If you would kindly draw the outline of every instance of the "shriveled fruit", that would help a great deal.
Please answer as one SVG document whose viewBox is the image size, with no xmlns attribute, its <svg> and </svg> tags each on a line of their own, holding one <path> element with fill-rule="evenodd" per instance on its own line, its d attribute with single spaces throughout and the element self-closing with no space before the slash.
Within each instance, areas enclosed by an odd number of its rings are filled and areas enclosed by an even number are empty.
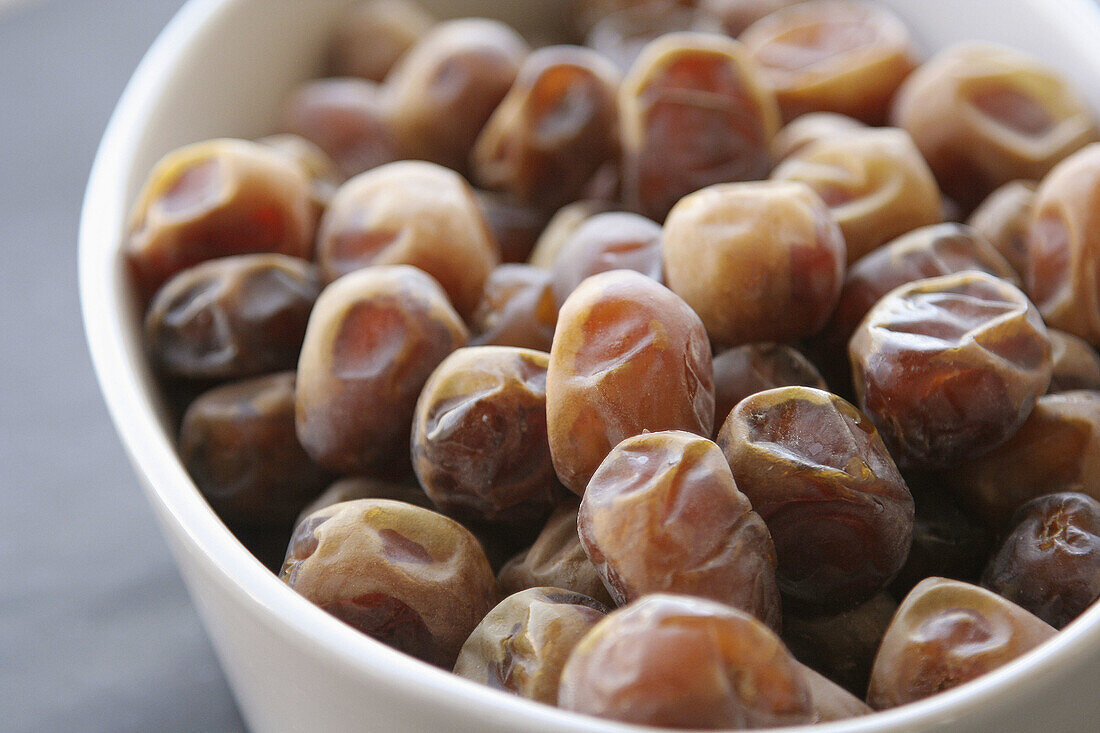
<svg viewBox="0 0 1100 733">
<path fill-rule="evenodd" d="M 684 301 L 655 281 L 633 271 L 617 270 L 590 277 L 573 292 L 561 308 L 547 376 L 547 424 L 551 454 L 557 474 L 565 486 L 580 495 L 607 454 L 622 440 L 647 431 L 684 430 L 705 436 L 710 435 L 715 411 L 711 348 L 699 318 Z"/>
<path fill-rule="evenodd" d="M 776 555 L 768 529 L 736 485 L 720 449 L 708 439 L 682 432 L 656 432 L 625 439 L 608 455 L 590 481 L 581 503 L 578 526 L 582 546 L 619 606 L 651 593 L 676 593 L 713 599 L 750 613 L 777 630 L 780 624 L 780 599 L 775 579 Z"/>
<path fill-rule="evenodd" d="M 474 630 L 463 646 L 454 669 L 455 674 L 530 699 L 553 705 L 557 702 L 561 672 L 571 652 L 584 635 L 606 614 L 606 608 L 596 601 L 578 593 L 554 587 L 541 587 L 525 590 L 509 596 L 489 612 Z"/>
<path fill-rule="evenodd" d="M 1052 371 L 1050 340 L 1035 306 L 1012 284 L 978 271 L 969 272 L 918 281 L 891 291 L 872 308 L 852 338 L 849 347 L 854 383 L 861 407 L 875 423 L 894 456 L 906 467 L 922 468 L 942 467 L 986 453 L 1010 439 L 1028 417 L 1036 401 L 1048 388 Z"/>
<path fill-rule="evenodd" d="M 421 507 L 383 499 L 364 499 L 330 506 L 305 518 L 294 531 L 280 576 L 288 586 L 333 616 L 388 645 L 446 669 L 451 669 L 465 640 L 498 600 L 495 579 L 484 553 L 476 538 L 458 523 Z"/>
<path fill-rule="evenodd" d="M 807 606 L 833 612 L 853 608 L 882 590 L 904 562 L 909 549 L 913 523 L 913 500 L 905 483 L 871 421 L 850 404 L 833 394 L 805 387 L 785 387 L 752 395 L 737 405 L 726 420 L 717 438 L 738 485 L 767 524 L 777 549 L 779 585 L 786 595 Z"/>
<path fill-rule="evenodd" d="M 1019 657 L 1053 636 L 1056 630 L 1024 609 L 978 586 L 941 578 L 931 578 L 919 584 L 902 602 L 884 637 L 874 664 L 867 699 L 872 708 L 880 710 L 916 701 L 968 682 Z"/>
</svg>

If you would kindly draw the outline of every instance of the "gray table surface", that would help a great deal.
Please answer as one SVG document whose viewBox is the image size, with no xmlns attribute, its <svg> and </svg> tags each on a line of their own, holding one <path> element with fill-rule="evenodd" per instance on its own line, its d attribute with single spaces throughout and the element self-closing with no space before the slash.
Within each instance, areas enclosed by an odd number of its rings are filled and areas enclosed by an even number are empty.
<svg viewBox="0 0 1100 733">
<path fill-rule="evenodd" d="M 44 0 L 0 10 L 0 305 L 0 589 L 0 730 L 7 732 L 241 731 L 243 726 L 223 676 L 111 426 L 92 373 L 80 323 L 76 273 L 77 224 L 83 189 L 99 137 L 128 77 L 155 36 L 181 4 L 181 0 Z"/>
</svg>

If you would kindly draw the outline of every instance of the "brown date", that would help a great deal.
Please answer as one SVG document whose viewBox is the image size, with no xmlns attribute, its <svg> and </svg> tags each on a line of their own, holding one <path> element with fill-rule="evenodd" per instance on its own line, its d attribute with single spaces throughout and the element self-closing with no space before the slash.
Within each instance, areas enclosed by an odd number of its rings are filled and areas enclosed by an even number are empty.
<svg viewBox="0 0 1100 733">
<path fill-rule="evenodd" d="M 844 237 L 823 200 L 805 184 L 792 182 L 754 182 L 716 185 L 684 197 L 671 212 L 665 225 L 664 248 L 665 276 L 670 288 L 687 302 L 701 318 L 713 342 L 732 346 L 763 341 L 786 342 L 814 334 L 825 324 L 839 296 L 845 265 Z"/>
<path fill-rule="evenodd" d="M 504 194 L 480 190 L 475 190 L 475 196 L 484 219 L 497 245 L 501 261 L 507 263 L 521 263 L 526 262 L 548 222 L 549 218 L 545 213 L 516 201 Z"/>
<path fill-rule="evenodd" d="M 848 343 L 863 319 L 879 300 L 895 288 L 918 280 L 971 270 L 982 271 L 1017 284 L 1014 271 L 989 243 L 973 229 L 954 223 L 947 223 L 917 229 L 896 239 L 855 262 L 847 271 L 838 302 L 826 326 L 810 341 L 809 352 L 823 368 L 827 378 L 839 389 L 850 390 L 851 368 L 848 357 Z"/>
<path fill-rule="evenodd" d="M 613 62 L 624 74 L 630 69 L 646 45 L 661 36 L 669 33 L 701 30 L 698 15 L 693 8 L 667 0 L 654 0 L 620 9 L 605 16 L 595 23 L 585 37 L 585 44 Z"/>
<path fill-rule="evenodd" d="M 1026 289 L 1049 326 L 1081 337 L 1094 346 L 1100 346 L 1100 285 L 1096 278 L 1097 263 L 1100 259 L 1100 144 L 1093 144 L 1064 160 L 1042 181 L 1036 195 L 1026 235 L 1027 249 L 1024 278 Z"/>
<path fill-rule="evenodd" d="M 999 186 L 1018 179 L 1040 180 L 1062 159 L 1100 137 L 1092 111 L 1059 72 L 1024 52 L 985 42 L 966 42 L 944 49 L 914 72 L 899 89 L 892 111 L 892 124 L 907 129 L 936 175 L 944 193 L 969 212 Z"/>
<path fill-rule="evenodd" d="M 1052 347 L 1053 372 L 1049 392 L 1054 393 L 1081 390 L 1100 390 L 1100 357 L 1090 344 L 1079 337 L 1053 329 L 1048 329 Z"/>
<path fill-rule="evenodd" d="M 869 714 L 873 712 L 863 701 L 834 682 L 806 665 L 799 663 L 802 672 L 810 691 L 813 707 L 813 723 L 821 723 L 842 720 Z"/>
<path fill-rule="evenodd" d="M 310 456 L 332 470 L 352 474 L 408 456 L 408 442 L 416 401 L 431 372 L 448 354 L 466 344 L 468 331 L 437 282 L 420 270 L 407 266 L 370 267 L 344 276 L 323 291 L 311 315 L 299 363 L 296 417 L 298 435 Z"/>
<path fill-rule="evenodd" d="M 1022 506 L 1013 518 L 1015 527 L 989 562 L 982 579 L 984 586 L 1033 613 L 1056 628 L 1061 629 L 1090 607 L 1100 596 L 1100 501 L 1081 493 L 1059 493 L 1041 497 Z"/>
<path fill-rule="evenodd" d="M 1012 284 L 979 271 L 966 272 L 918 281 L 891 291 L 871 309 L 851 339 L 849 348 L 854 383 L 861 407 L 882 432 L 883 439 L 903 468 L 943 468 L 986 453 L 1009 440 L 1028 417 L 1038 397 L 1047 391 L 1052 371 L 1050 339 L 1035 306 Z"/>
<path fill-rule="evenodd" d="M 173 151 L 159 161 L 144 184 L 130 215 L 125 253 L 142 295 L 150 298 L 171 276 L 206 260 L 235 255 L 267 252 L 309 258 L 314 230 L 315 212 L 310 199 L 310 182 L 303 169 L 284 154 L 260 143 L 231 139 L 220 139 L 192 144 Z"/>
<path fill-rule="evenodd" d="M 860 698 L 865 696 L 873 661 L 883 636 L 897 608 L 896 604 L 887 593 L 880 593 L 864 603 L 848 611 L 828 616 L 816 616 L 789 609 L 784 613 L 782 638 L 790 651 L 800 661 Z"/>
<path fill-rule="evenodd" d="M 993 548 L 994 534 L 963 509 L 950 481 L 945 481 L 939 473 L 909 471 L 905 475 L 915 502 L 913 539 L 905 565 L 890 584 L 889 589 L 894 598 L 903 598 L 920 582 L 930 577 L 943 577 L 976 584 Z"/>
<path fill-rule="evenodd" d="M 273 254 L 259 254 L 222 258 L 202 263 L 175 276 L 158 291 L 145 317 L 144 329 L 146 349 L 160 368 L 171 375 L 194 379 L 234 379 L 296 367 L 310 312 L 321 288 L 319 275 L 313 266 L 301 259 Z"/>
<path fill-rule="evenodd" d="M 778 162 L 782 161 L 818 141 L 852 133 L 865 129 L 865 125 L 861 122 L 845 115 L 826 112 L 802 114 L 780 129 L 773 141 L 772 147 L 773 159 Z"/>
<path fill-rule="evenodd" d="M 280 577 L 287 585 L 328 613 L 385 644 L 446 669 L 451 669 L 465 640 L 499 598 L 491 568 L 477 539 L 458 523 L 421 507 L 383 499 L 365 499 L 337 504 L 310 515 L 298 525 L 290 541 Z"/>
<path fill-rule="evenodd" d="M 525 590 L 505 598 L 479 623 L 463 646 L 454 669 L 454 674 L 552 706 L 557 702 L 562 669 L 575 646 L 592 627 L 606 615 L 607 609 L 597 601 L 575 592 L 552 587 L 541 587 Z"/>
<path fill-rule="evenodd" d="M 301 511 L 295 523 L 295 527 L 313 513 L 340 503 L 364 499 L 386 499 L 402 502 L 432 510 L 433 505 L 423 490 L 414 480 L 386 479 L 362 477 L 340 479 L 333 483 L 312 502 Z"/>
<path fill-rule="evenodd" d="M 740 37 L 761 70 L 762 79 L 773 89 L 784 117 L 788 120 L 809 112 L 836 112 L 873 124 L 883 124 L 895 92 L 916 65 L 909 31 L 898 17 L 883 6 L 847 0 L 813 0 L 783 7 L 750 26 Z"/>
<path fill-rule="evenodd" d="M 738 37 L 755 22 L 779 10 L 803 1 L 804 0 L 698 0 L 700 15 L 716 24 L 723 31 L 731 37 Z"/>
<path fill-rule="evenodd" d="M 685 596 L 653 594 L 614 612 L 598 623 L 576 646 L 562 673 L 558 703 L 562 708 L 623 722 L 661 727 L 695 729 L 732 729 L 763 728 L 814 722 L 815 714 L 810 681 L 802 666 L 789 653 L 774 632 L 751 615 L 716 602 Z"/>
<path fill-rule="evenodd" d="M 581 544 L 618 606 L 652 593 L 675 593 L 713 599 L 751 614 L 776 630 L 781 626 L 780 595 L 775 581 L 776 555 L 767 527 L 737 486 L 720 449 L 708 439 L 684 432 L 655 432 L 626 439 L 609 454 L 592 477 L 582 499 L 578 521 Z"/>
<path fill-rule="evenodd" d="M 692 8 L 696 5 L 698 0 L 575 0 L 573 4 L 574 15 L 573 19 L 580 36 L 584 37 L 602 20 L 612 15 L 625 11 L 645 9 L 651 7 L 661 11 L 670 12 L 678 8 Z"/>
<path fill-rule="evenodd" d="M 341 78 L 309 81 L 297 88 L 284 103 L 282 118 L 283 129 L 313 142 L 335 162 L 344 178 L 349 178 L 381 165 L 402 159 L 397 142 L 388 122 L 381 93 L 376 83 L 356 78 Z"/>
<path fill-rule="evenodd" d="M 738 404 L 726 420 L 717 438 L 738 486 L 768 526 L 777 549 L 779 586 L 788 597 L 810 608 L 834 612 L 853 608 L 881 591 L 902 566 L 908 553 L 913 527 L 913 500 L 903 479 L 870 420 L 843 399 L 823 391 L 804 387 L 785 387 L 752 395 Z"/>
<path fill-rule="evenodd" d="M 465 316 L 471 314 L 481 298 L 485 281 L 497 263 L 496 247 L 471 188 L 457 173 L 434 164 L 420 161 L 404 161 L 380 167 L 351 179 L 338 190 L 321 223 L 317 244 L 317 258 L 325 281 L 330 282 L 349 272 L 373 265 L 412 265 L 428 273 L 441 284 L 457 310 Z"/>
<path fill-rule="evenodd" d="M 641 274 L 618 269 L 586 279 L 561 306 L 547 377 L 547 425 L 551 456 L 560 481 L 575 493 L 582 495 L 593 473 L 615 445 L 644 431 L 683 430 L 705 436 L 710 435 L 714 416 L 714 393 L 711 350 L 702 323 L 688 305 L 668 289 Z"/>
<path fill-rule="evenodd" d="M 779 127 L 779 118 L 773 94 L 758 83 L 755 65 L 739 42 L 713 34 L 677 33 L 665 35 L 646 46 L 624 81 L 620 93 L 624 155 L 624 196 L 629 207 L 660 223 L 681 198 L 704 187 L 723 182 L 757 180 L 765 177 L 771 169 L 770 144 Z"/>
<path fill-rule="evenodd" d="M 412 460 L 420 484 L 439 510 L 463 522 L 484 522 L 538 526 L 552 512 L 561 491 L 551 460 L 546 429 L 546 372 L 549 356 L 542 352 L 499 346 L 462 347 L 447 357 L 434 371 L 421 392 L 412 424 Z"/>
<path fill-rule="evenodd" d="M 290 522 L 330 481 L 329 475 L 309 458 L 296 437 L 294 426 L 295 375 L 291 371 L 232 383 L 203 393 L 187 409 L 180 428 L 179 449 L 181 460 L 199 489 L 222 519 L 237 525 L 279 527 Z"/>
<path fill-rule="evenodd" d="M 1078 391 L 1046 395 L 1039 398 L 1031 414 L 1011 439 L 991 452 L 967 462 L 944 474 L 944 481 L 989 529 L 998 533 L 1007 528 L 1004 524 L 1020 506 L 1031 500 L 1050 493 L 1071 491 L 1084 493 L 1100 500 L 1100 392 Z"/>
<path fill-rule="evenodd" d="M 289 133 L 281 133 L 258 138 L 257 142 L 274 149 L 290 158 L 304 170 L 310 185 L 310 196 L 314 211 L 315 222 L 319 222 L 321 215 L 328 206 L 338 187 L 343 181 L 343 177 L 335 162 L 314 143 L 301 136 Z"/>
<path fill-rule="evenodd" d="M 874 709 L 881 710 L 916 701 L 968 682 L 1019 657 L 1053 636 L 1056 630 L 1024 609 L 978 586 L 941 578 L 930 578 L 917 585 L 902 602 L 884 637 L 873 666 L 867 701 Z"/>
<path fill-rule="evenodd" d="M 551 212 L 582 197 L 585 187 L 604 165 L 619 160 L 619 136 L 618 93 L 620 74 L 611 62 L 592 50 L 574 46 L 550 46 L 535 51 L 524 62 L 514 84 L 483 129 L 471 154 L 473 174 L 479 184 L 489 189 L 503 191 L 519 202 Z"/>
<path fill-rule="evenodd" d="M 576 229 L 588 219 L 600 213 L 614 211 L 615 207 L 611 202 L 599 199 L 585 199 L 565 206 L 555 213 L 539 237 L 528 261 L 533 266 L 547 270 L 551 270 L 563 246 Z"/>
<path fill-rule="evenodd" d="M 773 171 L 772 179 L 805 183 L 825 201 L 845 238 L 848 264 L 852 263 L 893 239 L 920 227 L 939 223 L 942 219 L 943 202 L 933 174 L 906 132 L 895 128 L 868 128 L 822 138 L 790 156 Z"/>
<path fill-rule="evenodd" d="M 385 82 L 390 123 L 405 158 L 433 162 L 461 172 L 466 172 L 470 152 L 482 130 L 515 81 L 520 68 L 530 49 L 525 40 L 512 28 L 495 20 L 468 18 L 441 22 L 428 31 L 393 67 Z"/>
</svg>

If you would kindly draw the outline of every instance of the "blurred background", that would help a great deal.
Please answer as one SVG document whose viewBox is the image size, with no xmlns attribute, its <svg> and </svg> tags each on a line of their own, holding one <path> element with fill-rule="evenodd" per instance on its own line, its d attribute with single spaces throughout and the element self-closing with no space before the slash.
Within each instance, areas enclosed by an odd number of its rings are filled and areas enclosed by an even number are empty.
<svg viewBox="0 0 1100 733">
<path fill-rule="evenodd" d="M 16 732 L 239 731 L 244 730 L 226 683 L 112 427 L 92 372 L 80 319 L 76 273 L 77 227 L 83 190 L 99 138 L 129 76 L 158 32 L 182 4 L 183 0 L 0 0 L 0 172 L 0 245 L 5 253 L 0 270 L 0 471 L 0 573 L 0 731 Z"/>
</svg>

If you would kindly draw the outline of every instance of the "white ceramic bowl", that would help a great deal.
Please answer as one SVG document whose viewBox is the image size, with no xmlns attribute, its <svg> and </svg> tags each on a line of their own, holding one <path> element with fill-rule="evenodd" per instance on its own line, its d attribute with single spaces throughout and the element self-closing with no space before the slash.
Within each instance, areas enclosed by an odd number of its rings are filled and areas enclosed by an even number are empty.
<svg viewBox="0 0 1100 733">
<path fill-rule="evenodd" d="M 342 624 L 287 588 L 244 549 L 209 509 L 179 462 L 139 341 L 139 324 L 119 254 L 127 213 L 144 178 L 159 157 L 178 145 L 218 136 L 254 137 L 268 132 L 280 100 L 295 83 L 316 74 L 334 16 L 349 0 L 191 0 L 166 29 L 136 71 L 113 116 L 98 153 L 87 190 L 80 231 L 80 283 L 86 329 L 95 367 L 113 419 L 164 531 L 249 726 L 256 731 L 524 731 L 652 731 L 576 715 L 519 699 L 453 676 L 390 649 Z M 983 732 L 1100 730 L 1100 695 L 1096 694 L 1096 674 L 1100 669 L 1100 608 L 1095 608 L 1040 649 L 979 680 L 921 703 L 860 719 L 816 728 L 819 733 L 942 730 Z M 1004 42 L 1037 54 L 1066 72 L 1100 109 L 1100 9 L 1090 0 L 885 0 L 907 20 L 926 51 L 959 40 L 978 38 Z M 424 0 L 424 4 L 447 16 L 482 14 L 501 18 L 524 30 L 561 28 L 567 20 L 568 0 Z"/>
</svg>

